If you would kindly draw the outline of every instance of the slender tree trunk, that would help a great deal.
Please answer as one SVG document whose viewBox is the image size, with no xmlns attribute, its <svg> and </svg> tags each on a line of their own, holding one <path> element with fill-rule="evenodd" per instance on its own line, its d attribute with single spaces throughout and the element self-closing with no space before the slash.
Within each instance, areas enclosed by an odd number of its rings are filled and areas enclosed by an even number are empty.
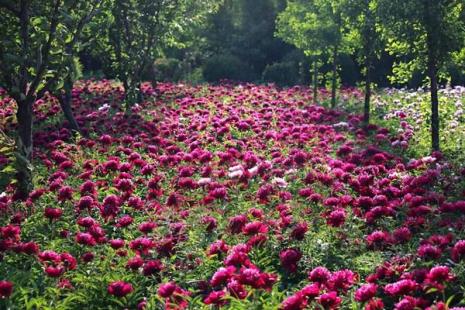
<svg viewBox="0 0 465 310">
<path fill-rule="evenodd" d="M 319 61 L 315 60 L 313 66 L 314 66 L 313 71 L 313 98 L 314 104 L 318 104 L 318 62 Z"/>
<path fill-rule="evenodd" d="M 371 63 L 369 59 L 369 57 L 367 57 L 365 66 L 366 66 L 365 88 L 364 112 L 364 117 L 363 119 L 365 124 L 368 125 L 370 121 L 370 110 L 371 90 Z"/>
<path fill-rule="evenodd" d="M 138 82 L 137 97 L 137 101 L 135 102 L 140 103 L 142 103 L 144 99 L 144 95 L 142 91 L 142 82 Z"/>
<path fill-rule="evenodd" d="M 128 113 L 129 115 L 132 104 L 130 103 L 131 99 L 131 93 L 132 93 L 130 84 L 127 78 L 126 78 L 121 82 L 123 82 L 124 92 L 124 100 L 123 100 L 125 107 L 125 111 L 127 115 Z"/>
<path fill-rule="evenodd" d="M 338 49 L 338 45 L 336 45 L 334 46 L 333 55 L 333 59 L 332 78 L 332 85 L 331 102 L 331 106 L 333 109 L 336 105 L 336 101 L 337 81 L 337 63 Z"/>
<path fill-rule="evenodd" d="M 32 137 L 33 115 L 32 107 L 34 100 L 30 99 L 23 100 L 18 100 L 17 121 L 18 123 L 17 134 L 16 165 L 17 193 L 19 197 L 25 199 L 33 189 L 32 172 L 32 162 L 33 142 Z"/>
<path fill-rule="evenodd" d="M 439 121 L 439 106 L 438 93 L 437 72 L 436 65 L 434 59 L 429 61 L 428 67 L 430 81 L 431 107 L 431 127 L 432 147 L 433 151 L 440 151 Z"/>
<path fill-rule="evenodd" d="M 74 117 L 73 112 L 71 106 L 71 100 L 72 102 L 71 94 L 67 93 L 70 91 L 66 90 L 64 94 L 58 96 L 59 101 L 65 117 L 69 124 L 69 128 L 73 131 L 78 132 L 80 132 L 80 128 L 75 118 Z"/>
<path fill-rule="evenodd" d="M 72 103 L 72 92 L 73 82 L 68 78 L 66 78 L 64 88 L 64 92 L 60 94 L 57 96 L 61 107 L 65 117 L 69 124 L 69 126 L 71 130 L 76 132 L 80 132 L 80 128 L 74 116 L 71 105 Z"/>
<path fill-rule="evenodd" d="M 438 70 L 438 61 L 437 52 L 439 47 L 437 46 L 438 42 L 438 34 L 437 30 L 439 26 L 439 22 L 437 21 L 437 17 L 434 12 L 438 10 L 437 3 L 433 0 L 428 0 L 424 2 L 425 21 L 427 26 L 426 33 L 428 56 L 428 75 L 430 79 L 431 110 L 431 128 L 432 150 L 435 151 L 440 151 L 439 118 L 438 82 L 437 74 Z"/>
</svg>

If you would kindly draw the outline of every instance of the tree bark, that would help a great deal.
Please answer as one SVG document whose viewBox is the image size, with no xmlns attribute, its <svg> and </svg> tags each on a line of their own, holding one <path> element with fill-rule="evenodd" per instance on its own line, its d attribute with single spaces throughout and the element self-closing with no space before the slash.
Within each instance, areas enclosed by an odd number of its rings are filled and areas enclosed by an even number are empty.
<svg viewBox="0 0 465 310">
<path fill-rule="evenodd" d="M 137 103 L 142 103 L 144 100 L 144 95 L 142 91 L 142 82 L 140 82 L 138 83 L 137 96 Z"/>
<path fill-rule="evenodd" d="M 313 73 L 313 98 L 314 104 L 318 104 L 318 64 L 317 60 L 315 60 L 313 66 L 314 64 Z"/>
<path fill-rule="evenodd" d="M 432 147 L 433 151 L 439 151 L 440 149 L 439 120 L 439 108 L 438 91 L 437 76 L 437 72 L 436 65 L 434 59 L 429 61 L 428 67 L 430 82 L 431 106 L 431 129 Z"/>
<path fill-rule="evenodd" d="M 363 119 L 365 124 L 368 125 L 370 121 L 370 110 L 371 90 L 371 79 L 370 72 L 369 61 L 367 61 L 367 66 L 366 70 L 367 70 L 366 74 L 365 83 L 365 91 L 364 110 L 364 117 Z"/>
<path fill-rule="evenodd" d="M 335 108 L 336 104 L 336 99 L 337 79 L 337 63 L 338 49 L 338 45 L 336 45 L 334 46 L 333 55 L 333 59 L 332 78 L 332 83 L 331 102 L 331 107 L 334 108 Z"/>
<path fill-rule="evenodd" d="M 123 101 L 125 106 L 125 110 L 126 114 L 129 114 L 130 112 L 131 105 L 129 101 L 130 101 L 130 93 L 131 93 L 129 80 L 125 78 L 122 82 L 123 82 L 124 92 L 124 99 Z"/>
<path fill-rule="evenodd" d="M 34 100 L 28 99 L 18 100 L 17 120 L 18 124 L 17 133 L 16 166 L 17 172 L 16 171 L 17 187 L 17 195 L 24 200 L 33 189 L 32 170 L 32 160 L 33 142 L 32 137 L 33 115 L 32 107 Z"/>
<path fill-rule="evenodd" d="M 438 8 L 434 6 L 435 2 L 431 0 L 428 0 L 424 2 L 425 21 L 427 26 L 426 28 L 426 32 L 428 55 L 428 75 L 430 79 L 431 110 L 431 128 L 432 150 L 435 151 L 440 151 L 440 136 L 439 129 L 440 125 L 439 114 L 438 85 L 438 80 L 437 76 L 438 68 L 438 58 L 437 54 L 438 50 L 437 41 L 437 30 L 439 26 L 434 12 Z"/>
<path fill-rule="evenodd" d="M 63 92 L 57 96 L 61 107 L 65 117 L 69 124 L 69 128 L 73 131 L 78 132 L 80 132 L 80 128 L 74 116 L 71 105 L 72 103 L 72 89 L 73 85 L 72 81 L 68 78 L 66 78 L 66 79 Z"/>
</svg>

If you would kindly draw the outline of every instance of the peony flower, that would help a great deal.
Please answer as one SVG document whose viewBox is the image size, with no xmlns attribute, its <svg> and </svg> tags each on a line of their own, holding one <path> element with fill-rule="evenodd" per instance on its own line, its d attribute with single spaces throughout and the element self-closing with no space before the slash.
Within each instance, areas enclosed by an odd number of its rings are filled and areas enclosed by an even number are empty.
<svg viewBox="0 0 465 310">
<path fill-rule="evenodd" d="M 428 273 L 426 277 L 427 281 L 431 283 L 441 283 L 450 281 L 454 279 L 454 277 L 451 273 L 449 268 L 445 266 L 434 266 Z"/>
<path fill-rule="evenodd" d="M 298 292 L 295 294 L 290 296 L 284 300 L 281 304 L 279 309 L 284 310 L 301 310 L 306 309 L 307 305 L 307 299 L 302 293 Z"/>
<path fill-rule="evenodd" d="M 308 277 L 310 281 L 316 282 L 320 284 L 326 284 L 329 279 L 330 279 L 331 275 L 330 271 L 324 267 L 320 267 L 322 266 L 314 268 L 310 273 Z"/>
<path fill-rule="evenodd" d="M 89 233 L 84 233 L 80 232 L 78 233 L 77 233 L 75 238 L 77 243 L 83 245 L 94 246 L 96 243 L 96 241 L 93 236 Z"/>
<path fill-rule="evenodd" d="M 460 240 L 454 245 L 451 251 L 451 256 L 454 261 L 458 262 L 464 259 L 465 259 L 465 240 Z"/>
<path fill-rule="evenodd" d="M 376 294 L 377 290 L 377 285 L 372 283 L 368 283 L 361 286 L 355 293 L 355 300 L 359 302 L 366 302 L 373 298 Z"/>
<path fill-rule="evenodd" d="M 1 280 L 0 283 L 0 298 L 3 299 L 10 297 L 13 291 L 13 283 L 9 281 L 5 280 Z"/>
<path fill-rule="evenodd" d="M 145 234 L 147 234 L 151 232 L 155 229 L 156 225 L 154 222 L 142 222 L 138 227 L 139 231 L 140 231 Z"/>
<path fill-rule="evenodd" d="M 327 224 L 334 227 L 339 227 L 343 225 L 345 221 L 346 215 L 344 210 L 342 209 L 339 209 L 332 211 L 329 215 L 327 219 Z"/>
<path fill-rule="evenodd" d="M 338 306 L 342 301 L 342 300 L 337 294 L 337 292 L 331 291 L 330 292 L 320 295 L 317 300 L 325 309 L 333 309 L 338 307 Z"/>
<path fill-rule="evenodd" d="M 291 232 L 290 237 L 297 240 L 303 240 L 305 236 L 305 234 L 308 230 L 308 225 L 306 222 L 302 222 L 295 225 L 295 226 Z"/>
<path fill-rule="evenodd" d="M 161 261 L 157 260 L 150 260 L 146 262 L 145 263 L 143 267 L 143 275 L 145 276 L 149 276 L 159 272 L 163 269 L 163 265 Z"/>
<path fill-rule="evenodd" d="M 257 234 L 262 233 L 264 234 L 268 232 L 268 228 L 266 224 L 263 223 L 258 221 L 256 221 L 248 223 L 243 227 L 242 232 L 246 235 L 253 235 Z"/>
<path fill-rule="evenodd" d="M 44 216 L 47 218 L 51 221 L 59 219 L 62 215 L 63 214 L 63 210 L 58 208 L 45 208 L 44 212 Z"/>
<path fill-rule="evenodd" d="M 206 305 L 208 305 L 212 304 L 220 306 L 225 304 L 227 301 L 224 299 L 225 293 L 224 291 L 214 291 L 210 293 L 203 301 Z"/>
<path fill-rule="evenodd" d="M 235 216 L 230 218 L 229 221 L 229 229 L 233 234 L 237 234 L 241 232 L 248 220 L 246 216 L 244 215 L 237 215 Z"/>
<path fill-rule="evenodd" d="M 226 267 L 228 268 L 221 267 L 215 272 L 210 281 L 210 283 L 213 287 L 218 286 L 225 283 L 231 278 L 234 273 L 236 268 L 232 266 Z"/>
<path fill-rule="evenodd" d="M 161 284 L 157 291 L 158 295 L 163 298 L 167 298 L 171 296 L 175 291 L 177 289 L 177 285 L 173 282 L 169 282 L 167 283 Z"/>
<path fill-rule="evenodd" d="M 108 287 L 108 293 L 114 296 L 119 297 L 124 297 L 132 292 L 133 292 L 133 288 L 131 284 L 123 281 L 117 281 L 110 283 Z"/>
<path fill-rule="evenodd" d="M 417 289 L 418 285 L 415 281 L 409 279 L 405 279 L 397 282 L 386 285 L 384 289 L 387 294 L 399 296 L 408 294 L 415 291 Z"/>
<path fill-rule="evenodd" d="M 279 256 L 282 267 L 289 272 L 293 273 L 297 271 L 297 263 L 298 263 L 302 256 L 301 252 L 299 250 L 295 249 L 287 249 L 282 251 L 281 251 Z"/>
</svg>

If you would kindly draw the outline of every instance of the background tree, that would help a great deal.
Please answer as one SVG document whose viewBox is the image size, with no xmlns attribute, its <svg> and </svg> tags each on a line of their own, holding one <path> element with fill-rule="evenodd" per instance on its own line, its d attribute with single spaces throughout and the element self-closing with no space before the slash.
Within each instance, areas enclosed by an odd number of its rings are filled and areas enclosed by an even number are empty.
<svg viewBox="0 0 465 310">
<path fill-rule="evenodd" d="M 301 0 L 288 0 L 286 9 L 279 14 L 277 25 L 277 36 L 303 50 L 307 55 L 318 56 L 330 50 L 330 58 L 332 63 L 331 104 L 333 108 L 336 104 L 337 76 L 337 61 L 339 54 L 344 47 L 344 38 L 342 13 L 344 6 L 343 0 L 336 1 L 322 0 L 303 1 Z"/>
<path fill-rule="evenodd" d="M 115 0 L 112 9 L 112 22 L 109 29 L 109 45 L 116 76 L 122 81 L 125 91 L 125 101 L 127 111 L 134 103 L 142 101 L 140 89 L 142 73 L 147 66 L 152 64 L 158 54 L 160 46 L 174 42 L 181 31 L 186 29 L 188 25 L 202 22 L 206 14 L 213 11 L 217 5 L 215 0 L 202 0 L 198 1 L 188 0 Z"/>
<path fill-rule="evenodd" d="M 276 35 L 289 43 L 304 51 L 305 54 L 312 59 L 313 73 L 312 84 L 313 82 L 313 99 L 314 103 L 318 103 L 318 62 L 323 52 L 326 45 L 325 39 L 321 37 L 316 25 L 318 17 L 316 13 L 310 13 L 316 11 L 311 2 L 296 1 L 288 1 L 286 8 L 283 12 L 280 13 L 277 19 L 277 26 Z"/>
<path fill-rule="evenodd" d="M 75 131 L 80 131 L 80 127 L 74 117 L 71 104 L 72 98 L 72 89 L 76 80 L 81 77 L 81 66 L 77 55 L 88 41 L 96 38 L 93 33 L 89 33 L 89 24 L 97 14 L 101 13 L 104 8 L 105 0 L 92 0 L 90 1 L 75 1 L 73 6 L 69 8 L 63 21 L 63 26 L 67 28 L 68 33 L 65 43 L 62 63 L 59 73 L 63 81 L 62 86 L 53 90 L 54 96 L 58 98 L 65 117 L 68 122 L 70 128 Z"/>
<path fill-rule="evenodd" d="M 22 0 L 18 1 L 0 0 L 0 35 L 9 40 L 4 40 L 0 46 L 0 83 L 17 103 L 17 115 L 16 164 L 18 187 L 18 195 L 25 197 L 32 189 L 32 167 L 33 103 L 48 91 L 53 91 L 62 88 L 68 66 L 67 61 L 66 47 L 73 39 L 73 32 L 77 28 L 67 26 L 70 19 L 88 21 L 83 16 L 88 14 L 88 1 L 80 0 L 71 1 L 57 0 L 40 1 L 36 0 Z"/>
<path fill-rule="evenodd" d="M 411 58 L 406 62 L 400 60 L 393 72 L 399 76 L 408 76 L 412 68 L 418 68 L 425 70 L 429 79 L 431 98 L 431 132 L 432 150 L 440 150 L 440 133 L 438 87 L 438 75 L 454 52 L 459 51 L 464 44 L 465 28 L 464 10 L 465 6 L 462 0 L 413 0 L 409 1 L 395 0 L 379 0 L 381 19 L 385 27 L 383 29 L 388 41 L 388 50 L 394 55 L 410 54 Z"/>
<path fill-rule="evenodd" d="M 379 31 L 378 0 L 346 0 L 344 14 L 345 24 L 352 45 L 359 56 L 359 59 L 365 72 L 365 82 L 364 116 L 363 119 L 366 125 L 370 120 L 370 102 L 372 90 L 372 73 L 374 68 L 375 62 L 379 57 L 384 47 L 381 38 Z"/>
</svg>

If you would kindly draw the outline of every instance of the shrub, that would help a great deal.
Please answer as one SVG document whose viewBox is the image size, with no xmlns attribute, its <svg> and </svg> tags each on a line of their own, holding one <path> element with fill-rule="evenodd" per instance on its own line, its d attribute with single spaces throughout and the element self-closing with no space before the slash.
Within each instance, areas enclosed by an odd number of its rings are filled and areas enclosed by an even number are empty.
<svg viewBox="0 0 465 310">
<path fill-rule="evenodd" d="M 171 58 L 160 58 L 155 60 L 153 64 L 144 70 L 143 77 L 144 80 L 161 81 L 161 82 L 176 81 L 180 79 L 181 72 L 180 63 L 179 59 Z"/>
<path fill-rule="evenodd" d="M 205 80 L 209 82 L 216 82 L 224 79 L 240 81 L 245 81 L 249 80 L 248 75 L 249 77 L 247 65 L 243 62 L 237 57 L 232 55 L 226 54 L 220 55 L 215 55 L 208 60 L 204 63 L 203 73 Z"/>
<path fill-rule="evenodd" d="M 280 86 L 289 86 L 299 84 L 299 71 L 298 64 L 291 62 L 281 62 L 279 63 L 275 63 L 271 65 L 267 65 L 267 66 L 263 72 L 262 76 L 262 80 L 266 82 L 271 82 L 275 83 Z"/>
</svg>

